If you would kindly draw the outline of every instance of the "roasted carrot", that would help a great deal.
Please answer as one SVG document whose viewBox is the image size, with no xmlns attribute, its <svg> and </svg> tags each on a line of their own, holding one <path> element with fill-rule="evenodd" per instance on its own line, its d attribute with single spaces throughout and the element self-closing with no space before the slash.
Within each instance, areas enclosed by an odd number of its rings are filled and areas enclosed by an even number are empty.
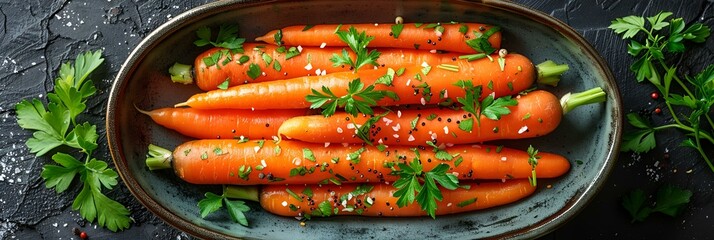
<svg viewBox="0 0 714 240">
<path fill-rule="evenodd" d="M 456 97 L 463 96 L 464 91 L 458 86 L 454 85 L 458 80 L 470 80 L 475 85 L 483 85 L 482 98 L 494 92 L 496 96 L 513 95 L 530 87 L 534 82 L 536 72 L 530 60 L 520 54 L 506 54 L 502 72 L 499 62 L 484 58 L 469 62 L 465 60 L 458 61 L 445 69 L 435 66 L 407 67 L 401 75 L 394 75 L 392 86 L 377 84 L 376 89 L 394 91 L 400 100 L 386 98 L 379 102 L 381 106 L 405 104 L 433 104 L 449 99 L 456 102 Z M 366 85 L 372 84 L 381 77 L 386 75 L 389 70 L 382 68 L 374 70 L 363 70 L 356 72 L 340 72 L 317 76 L 304 77 L 236 86 L 223 90 L 216 90 L 194 95 L 185 102 L 176 105 L 204 109 L 230 108 L 235 109 L 283 109 L 308 108 L 311 104 L 306 100 L 306 96 L 312 93 L 313 89 L 320 90 L 323 86 L 328 88 L 339 97 L 347 93 L 348 84 L 354 79 L 359 79 Z M 439 94 L 442 90 L 448 92 L 448 97 L 440 98 Z M 431 92 L 424 92 L 427 87 Z"/>
<path fill-rule="evenodd" d="M 492 120 L 481 114 L 479 122 L 474 120 L 473 114 L 463 110 L 441 109 L 406 110 L 393 111 L 388 113 L 369 128 L 369 140 L 374 144 L 381 143 L 387 145 L 424 145 L 428 140 L 438 145 L 443 144 L 447 145 L 477 143 L 493 140 L 531 138 L 545 135 L 555 130 L 561 121 L 564 111 L 560 101 L 555 95 L 543 90 L 535 90 L 517 98 L 518 105 L 509 107 L 510 113 L 502 116 L 500 120 Z M 284 122 L 279 129 L 279 134 L 290 139 L 319 143 L 331 142 L 336 143 L 360 143 L 365 141 L 357 135 L 357 127 L 365 124 L 372 116 L 360 115 L 354 117 L 346 113 L 342 112 L 328 117 L 318 115 L 294 117 Z M 579 95 L 581 98 L 572 98 L 562 104 L 572 108 L 585 104 L 604 101 L 605 94 L 599 87 L 593 91 L 589 91 L 587 95 Z M 581 101 L 585 96 L 590 97 L 590 101 Z"/>
<path fill-rule="evenodd" d="M 254 186 L 227 186 L 224 195 L 230 198 L 258 201 L 265 210 L 276 215 L 294 217 L 304 217 L 308 216 L 317 217 L 349 215 L 396 217 L 426 216 L 427 212 L 420 209 L 419 204 L 412 204 L 401 207 L 396 206 L 397 198 L 393 196 L 396 190 L 393 186 L 383 183 L 330 185 L 301 185 L 297 186 L 289 185 L 271 185 L 261 186 L 259 190 Z M 437 202 L 436 215 L 444 215 L 471 211 L 509 204 L 531 195 L 537 189 L 524 179 L 514 179 L 503 182 L 490 182 L 462 184 L 470 187 L 453 190 L 440 189 L 444 199 Z"/>
<path fill-rule="evenodd" d="M 291 26 L 271 31 L 255 40 L 272 44 L 276 44 L 276 34 L 279 30 L 282 35 L 281 44 L 292 46 L 348 46 L 335 33 L 339 30 L 346 30 L 353 25 L 360 32 L 364 31 L 369 36 L 376 37 L 370 42 L 369 47 L 397 48 L 427 50 L 441 50 L 460 53 L 474 53 L 478 51 L 468 45 L 466 41 L 486 34 L 490 34 L 487 40 L 493 48 L 498 49 L 501 44 L 501 32 L 492 26 L 483 24 L 473 23 L 445 24 L 420 24 L 404 23 L 400 32 L 396 35 L 392 28 L 396 24 L 346 24 L 342 25 L 330 24 L 310 26 Z"/>
<path fill-rule="evenodd" d="M 267 81 L 338 72 L 351 71 L 350 67 L 342 65 L 335 66 L 330 59 L 334 54 L 341 54 L 341 48 L 329 47 L 325 48 L 313 47 L 306 47 L 289 51 L 273 45 L 249 43 L 244 45 L 245 53 L 231 53 L 227 50 L 220 48 L 212 48 L 199 55 L 195 60 L 195 81 L 198 87 L 206 91 L 218 89 L 218 86 L 228 80 L 228 86 L 233 86 L 250 83 Z M 403 66 L 418 65 L 424 63 L 435 66 L 444 63 L 453 63 L 459 61 L 459 54 L 431 53 L 424 51 L 405 49 L 380 49 L 381 54 L 377 62 L 382 67 L 398 68 Z M 259 70 L 254 80 L 249 74 L 251 64 L 256 64 Z M 348 52 L 353 59 L 354 53 Z M 215 60 L 210 58 L 217 56 Z"/>
<path fill-rule="evenodd" d="M 258 110 L 254 111 L 248 110 L 236 110 L 228 109 L 206 110 L 187 108 L 163 108 L 150 111 L 140 111 L 149 116 L 158 124 L 187 136 L 202 139 L 209 139 L 213 138 L 222 139 L 230 139 L 243 137 L 250 139 L 271 139 L 276 136 L 278 127 L 286 120 L 290 118 L 307 114 L 306 110 L 286 110 L 274 111 Z"/>
<path fill-rule="evenodd" d="M 175 148 L 173 152 L 151 145 L 147 165 L 151 169 L 173 168 L 176 174 L 185 181 L 196 184 L 221 184 L 244 185 L 267 184 L 305 184 L 353 182 L 392 182 L 398 178 L 390 174 L 395 164 L 414 159 L 417 154 L 407 146 L 391 146 L 383 152 L 371 146 L 332 144 L 315 144 L 296 141 L 283 140 L 277 144 L 272 141 L 243 141 L 225 140 L 198 140 L 185 143 Z M 451 156 L 449 161 L 439 160 L 434 152 L 430 148 L 419 152 L 424 171 L 428 171 L 441 163 L 449 164 L 449 172 L 457 173 L 459 179 L 497 179 L 526 178 L 532 176 L 532 166 L 528 163 L 529 155 L 525 151 L 493 146 L 467 145 L 458 145 L 443 150 Z M 570 164 L 563 156 L 550 153 L 539 153 L 540 158 L 536 168 L 538 178 L 555 178 L 568 171 Z"/>
</svg>

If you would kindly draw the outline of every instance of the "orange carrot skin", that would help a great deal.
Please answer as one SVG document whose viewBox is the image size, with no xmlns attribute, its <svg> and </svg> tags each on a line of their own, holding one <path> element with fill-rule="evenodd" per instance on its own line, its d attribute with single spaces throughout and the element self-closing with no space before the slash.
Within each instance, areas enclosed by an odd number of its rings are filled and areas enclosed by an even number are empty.
<svg viewBox="0 0 714 240">
<path fill-rule="evenodd" d="M 370 192 L 357 196 L 353 196 L 346 201 L 340 201 L 341 196 L 351 194 L 360 184 L 344 184 L 340 186 L 328 185 L 290 186 L 277 185 L 263 186 L 259 197 L 261 206 L 267 211 L 276 215 L 292 217 L 300 217 L 310 214 L 314 216 L 324 216 L 317 210 L 320 203 L 327 201 L 333 211 L 329 215 L 350 215 L 396 217 L 428 216 L 426 212 L 422 210 L 416 202 L 399 208 L 396 203 L 398 198 L 393 196 L 396 189 L 388 184 L 378 183 L 369 185 L 374 187 Z M 500 182 L 469 183 L 470 189 L 459 188 L 455 190 L 447 190 L 440 187 L 443 197 L 443 201 L 437 201 L 436 215 L 444 215 L 471 211 L 509 204 L 531 195 L 537 189 L 526 180 L 520 179 L 514 179 Z M 300 201 L 285 190 L 289 189 L 298 196 Z M 312 192 L 312 196 L 304 194 L 305 188 Z M 338 213 L 334 214 L 334 208 L 338 209 Z"/>
<path fill-rule="evenodd" d="M 241 143 L 236 140 L 196 140 L 179 145 L 173 153 L 173 166 L 177 175 L 185 181 L 196 184 L 222 184 L 245 185 L 268 184 L 301 184 L 365 182 L 394 182 L 398 177 L 390 175 L 392 171 L 388 163 L 409 162 L 416 156 L 408 146 L 389 146 L 384 153 L 374 147 L 368 146 L 332 144 L 328 146 L 295 141 L 283 140 L 278 144 L 268 141 L 261 142 L 253 141 Z M 528 154 L 524 151 L 506 148 L 500 149 L 494 146 L 475 146 L 458 145 L 445 149 L 451 154 L 459 154 L 464 160 L 441 161 L 435 158 L 434 152 L 429 149 L 420 151 L 424 171 L 429 171 L 440 163 L 451 165 L 449 172 L 458 174 L 458 179 L 497 179 L 526 178 L 531 176 L 531 167 L 528 163 Z M 560 155 L 542 152 L 536 168 L 538 178 L 555 178 L 567 172 L 570 166 L 569 161 Z M 348 155 L 361 149 L 363 150 L 358 159 L 348 160 Z M 305 149 L 309 149 L 315 159 L 305 156 Z M 294 173 L 291 177 L 291 171 L 298 171 L 303 169 L 303 175 Z M 242 175 L 239 169 L 244 168 Z M 275 150 L 278 145 L 281 150 Z"/>
<path fill-rule="evenodd" d="M 431 141 L 437 144 L 468 144 L 494 140 L 531 138 L 545 135 L 556 129 L 560 122 L 563 114 L 558 98 L 549 92 L 541 90 L 536 90 L 525 95 L 517 97 L 518 105 L 509 107 L 512 113 L 502 116 L 500 120 L 492 120 L 481 115 L 480 126 L 477 121 L 473 120 L 472 131 L 465 131 L 459 128 L 461 121 L 473 118 L 470 113 L 462 110 L 440 109 L 402 110 L 389 113 L 373 125 L 369 133 L 370 140 L 375 144 L 396 145 L 407 145 L 411 146 L 424 145 L 426 141 Z M 282 124 L 279 129 L 279 134 L 289 139 L 318 143 L 333 142 L 360 143 L 364 141 L 355 134 L 354 127 L 363 125 L 371 116 L 359 115 L 355 117 L 343 112 L 339 112 L 327 118 L 320 115 L 302 116 L 289 119 Z M 417 119 L 415 127 L 411 126 L 413 119 Z M 335 131 L 338 128 L 351 130 L 345 131 Z M 427 120 L 434 113 L 433 119 Z"/>
<path fill-rule="evenodd" d="M 377 47 L 410 49 L 429 50 L 441 50 L 460 53 L 474 53 L 477 51 L 467 45 L 465 41 L 475 38 L 473 31 L 483 33 L 493 26 L 475 23 L 451 24 L 442 24 L 444 31 L 440 37 L 433 28 L 425 29 L 426 23 L 418 28 L 413 23 L 403 24 L 403 29 L 400 35 L 396 38 L 393 36 L 391 26 L 395 24 L 344 24 L 339 28 L 343 31 L 348 30 L 350 26 L 354 26 L 358 32 L 366 31 L 366 35 L 376 37 L 367 45 L 371 48 Z M 306 31 L 302 31 L 305 26 L 293 26 L 282 28 L 282 41 L 284 45 L 295 46 L 320 46 L 324 43 L 327 46 L 348 46 L 335 33 L 338 25 L 334 24 L 327 24 L 325 25 L 316 25 Z M 501 42 L 501 32 L 499 31 L 490 36 L 488 40 L 495 49 L 500 48 Z M 263 36 L 257 38 L 256 41 L 263 41 L 271 44 L 275 44 L 274 34 L 278 31 L 274 29 Z M 465 25 L 469 28 L 466 34 L 459 32 L 459 28 L 463 25 Z"/>
<path fill-rule="evenodd" d="M 435 104 L 445 100 L 439 97 L 440 90 L 447 91 L 449 99 L 456 101 L 456 97 L 464 97 L 464 89 L 454 85 L 459 80 L 471 80 L 475 86 L 479 85 L 483 86 L 482 98 L 494 92 L 497 97 L 516 94 L 530 87 L 535 82 L 535 68 L 528 58 L 518 54 L 508 54 L 503 72 L 497 61 L 491 61 L 487 58 L 471 61 L 461 60 L 451 63 L 460 67 L 458 72 L 449 71 L 432 66 L 430 71 L 424 76 L 421 66 L 407 67 L 402 75 L 394 76 L 393 86 L 377 85 L 376 89 L 393 91 L 400 97 L 398 101 L 386 98 L 379 102 L 380 106 L 407 104 Z M 332 92 L 338 96 L 346 95 L 349 82 L 358 78 L 366 85 L 372 84 L 380 77 L 386 75 L 387 69 L 381 68 L 374 70 L 361 70 L 357 72 L 340 72 L 318 76 L 302 77 L 290 79 L 235 86 L 225 90 L 217 90 L 197 94 L 188 99 L 185 103 L 190 107 L 202 109 L 217 109 L 221 108 L 244 109 L 285 109 L 308 108 L 311 104 L 304 99 L 314 89 L 321 91 L 322 86 L 329 87 Z M 430 87 L 432 92 L 431 98 L 424 96 L 423 89 L 419 86 L 425 83 Z M 415 78 L 418 73 L 421 77 L 422 81 Z M 492 82 L 493 88 L 486 87 Z"/>
<path fill-rule="evenodd" d="M 214 110 L 206 110 L 187 108 L 160 108 L 146 113 L 158 124 L 187 136 L 202 139 L 231 139 L 243 137 L 250 139 L 272 139 L 273 136 L 277 136 L 277 131 L 280 125 L 285 121 L 290 118 L 307 114 L 306 110 L 281 110 L 277 111 L 255 110 L 257 111 L 245 110 L 222 109 Z"/>
<path fill-rule="evenodd" d="M 229 78 L 229 86 L 234 86 L 242 84 L 300 77 L 313 75 L 320 75 L 323 71 L 327 73 L 351 71 L 350 66 L 334 66 L 330 58 L 335 54 L 341 54 L 342 48 L 330 47 L 325 48 L 313 47 L 305 47 L 299 55 L 286 60 L 286 53 L 280 53 L 277 46 L 264 44 L 248 43 L 244 45 L 245 52 L 232 54 L 221 48 L 213 48 L 204 52 L 197 57 L 194 64 L 196 68 L 195 75 L 197 87 L 205 91 L 216 90 L 219 85 Z M 381 55 L 377 61 L 380 66 L 396 68 L 409 65 L 419 65 L 424 62 L 435 66 L 442 63 L 456 62 L 459 54 L 439 54 L 407 49 L 380 49 Z M 219 51 L 225 51 L 215 65 L 207 66 L 203 59 Z M 255 79 L 250 78 L 247 73 L 251 64 L 258 64 L 262 73 Z M 263 54 L 269 55 L 272 63 L 268 64 L 263 58 Z M 248 56 L 249 60 L 241 64 L 238 60 L 243 56 Z M 274 61 L 278 61 L 280 71 L 276 70 Z M 354 52 L 348 51 L 351 57 L 354 58 Z"/>
</svg>

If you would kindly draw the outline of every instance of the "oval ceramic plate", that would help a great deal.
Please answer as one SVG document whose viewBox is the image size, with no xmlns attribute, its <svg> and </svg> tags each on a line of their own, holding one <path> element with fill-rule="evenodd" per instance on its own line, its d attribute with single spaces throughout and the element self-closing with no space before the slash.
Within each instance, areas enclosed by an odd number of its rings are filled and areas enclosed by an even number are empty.
<svg viewBox="0 0 714 240">
<path fill-rule="evenodd" d="M 532 238 L 546 234 L 577 214 L 602 186 L 614 163 L 619 143 L 622 116 L 618 91 L 611 73 L 596 51 L 579 35 L 563 23 L 545 14 L 509 2 L 493 1 L 348 1 L 320 0 L 304 2 L 278 1 L 219 1 L 196 8 L 176 17 L 147 36 L 131 54 L 118 75 L 111 91 L 107 114 L 107 134 L 112 155 L 119 173 L 131 191 L 146 207 L 168 223 L 195 236 L 212 239 L 222 238 L 297 239 L 383 238 L 407 239 L 422 238 L 467 239 L 482 238 Z M 391 23 L 397 15 L 409 22 L 480 22 L 498 25 L 504 29 L 503 46 L 512 52 L 522 53 L 537 63 L 548 59 L 569 64 L 570 68 L 557 88 L 545 88 L 558 95 L 573 91 L 582 91 L 599 85 L 608 93 L 607 103 L 582 107 L 568 114 L 556 131 L 545 137 L 523 141 L 509 141 L 508 146 L 524 149 L 530 143 L 542 150 L 562 154 L 571 160 L 572 170 L 557 180 L 540 180 L 536 194 L 520 202 L 487 210 L 432 218 L 392 218 L 336 217 L 311 221 L 302 228 L 295 219 L 275 216 L 264 211 L 255 203 L 250 203 L 253 210 L 248 213 L 250 228 L 233 223 L 225 212 L 219 212 L 202 219 L 196 205 L 206 191 L 220 192 L 218 187 L 187 184 L 174 176 L 172 171 L 151 172 L 143 165 L 148 144 L 153 143 L 170 149 L 190 139 L 159 126 L 133 108 L 151 109 L 170 106 L 183 101 L 200 90 L 192 85 L 172 84 L 165 72 L 175 62 L 192 63 L 195 56 L 205 49 L 194 46 L 195 30 L 202 26 L 216 26 L 227 23 L 239 25 L 241 36 L 250 39 L 276 28 L 300 24 L 380 22 Z"/>
</svg>

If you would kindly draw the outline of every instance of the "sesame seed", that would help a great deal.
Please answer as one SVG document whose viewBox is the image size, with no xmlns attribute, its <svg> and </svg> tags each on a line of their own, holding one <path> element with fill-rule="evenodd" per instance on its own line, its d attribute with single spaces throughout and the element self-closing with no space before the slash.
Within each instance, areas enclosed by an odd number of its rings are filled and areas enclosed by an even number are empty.
<svg viewBox="0 0 714 240">
<path fill-rule="evenodd" d="M 448 207 L 452 206 L 452 203 L 448 203 L 447 206 Z"/>
<path fill-rule="evenodd" d="M 299 46 L 298 44 L 297 49 L 299 52 L 302 52 L 303 48 L 300 44 Z"/>
<path fill-rule="evenodd" d="M 501 156 L 501 161 L 507 161 L 507 157 L 503 156 L 502 158 Z"/>
<path fill-rule="evenodd" d="M 393 137 L 398 139 L 399 137 L 399 135 L 398 134 L 394 134 L 392 135 Z"/>
<path fill-rule="evenodd" d="M 446 89 L 444 89 L 444 98 L 448 98 L 448 90 Z"/>
<path fill-rule="evenodd" d="M 288 204 L 287 201 L 283 201 L 282 204 L 282 206 L 287 207 Z"/>
<path fill-rule="evenodd" d="M 401 118 L 402 114 L 403 113 L 399 110 L 398 109 L 397 114 L 398 118 Z"/>
<path fill-rule="evenodd" d="M 338 127 L 337 130 L 338 133 L 342 133 L 343 131 L 344 130 L 340 127 Z"/>
<path fill-rule="evenodd" d="M 386 117 L 383 117 L 382 119 L 385 123 L 388 127 L 389 125 L 394 121 Z"/>
<path fill-rule="evenodd" d="M 320 46 L 320 48 L 325 48 L 326 46 L 326 42 L 323 42 Z"/>
<path fill-rule="evenodd" d="M 420 101 L 422 105 L 426 105 L 426 101 L 425 98 L 422 97 L 420 100 Z"/>
<path fill-rule="evenodd" d="M 528 127 L 526 126 L 521 127 L 518 131 L 518 134 L 521 134 L 527 131 L 528 131 Z"/>
<path fill-rule="evenodd" d="M 435 49 L 433 49 L 428 52 L 432 53 L 437 53 L 437 50 Z"/>
<path fill-rule="evenodd" d="M 406 81 L 406 86 L 412 85 L 409 83 L 411 83 L 411 79 L 408 79 L 407 83 Z"/>
<path fill-rule="evenodd" d="M 262 158 L 261 163 L 261 164 L 264 168 L 267 167 L 267 164 L 264 158 L 263 160 Z"/>
<path fill-rule="evenodd" d="M 292 160 L 292 163 L 299 166 L 300 165 L 302 160 L 300 158 L 296 157 Z"/>
</svg>

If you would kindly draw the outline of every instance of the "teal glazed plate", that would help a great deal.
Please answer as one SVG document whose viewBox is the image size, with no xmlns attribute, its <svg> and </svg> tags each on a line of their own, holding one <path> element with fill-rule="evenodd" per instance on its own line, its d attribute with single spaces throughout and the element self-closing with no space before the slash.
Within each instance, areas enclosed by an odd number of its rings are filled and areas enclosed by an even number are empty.
<svg viewBox="0 0 714 240">
<path fill-rule="evenodd" d="M 579 34 L 562 22 L 543 13 L 506 1 L 461 1 L 455 0 L 433 1 L 361 1 L 339 0 L 295 1 L 239 1 L 223 0 L 204 5 L 181 14 L 149 34 L 134 50 L 123 65 L 111 90 L 106 117 L 108 140 L 114 163 L 123 180 L 135 197 L 157 216 L 173 226 L 192 235 L 207 239 L 373 239 L 418 239 L 535 238 L 554 230 L 576 215 L 603 186 L 614 165 L 619 148 L 623 117 L 618 89 L 608 66 L 594 49 Z M 266 212 L 256 203 L 250 203 L 251 211 L 247 213 L 250 228 L 232 222 L 226 211 L 220 211 L 201 219 L 197 203 L 206 191 L 220 192 L 220 186 L 199 186 L 183 182 L 170 171 L 150 172 L 144 164 L 148 144 L 152 143 L 171 149 L 191 139 L 157 125 L 134 108 L 149 109 L 173 106 L 200 91 L 196 85 L 172 84 L 166 70 L 175 62 L 192 63 L 195 57 L 206 49 L 194 46 L 195 32 L 199 27 L 238 24 L 241 38 L 252 39 L 273 29 L 294 25 L 332 23 L 392 23 L 397 16 L 402 16 L 405 22 L 479 22 L 501 26 L 503 30 L 503 48 L 523 54 L 536 63 L 548 60 L 568 64 L 570 68 L 557 88 L 544 87 L 560 97 L 567 92 L 577 92 L 601 86 L 607 94 L 607 103 L 581 107 L 567 114 L 555 132 L 540 138 L 507 142 L 509 147 L 524 149 L 531 143 L 542 151 L 562 154 L 572 162 L 571 170 L 561 178 L 550 180 L 540 179 L 536 194 L 519 202 L 491 209 L 447 216 L 411 218 L 335 217 L 312 220 L 302 227 L 296 219 L 276 216 Z"/>
</svg>

